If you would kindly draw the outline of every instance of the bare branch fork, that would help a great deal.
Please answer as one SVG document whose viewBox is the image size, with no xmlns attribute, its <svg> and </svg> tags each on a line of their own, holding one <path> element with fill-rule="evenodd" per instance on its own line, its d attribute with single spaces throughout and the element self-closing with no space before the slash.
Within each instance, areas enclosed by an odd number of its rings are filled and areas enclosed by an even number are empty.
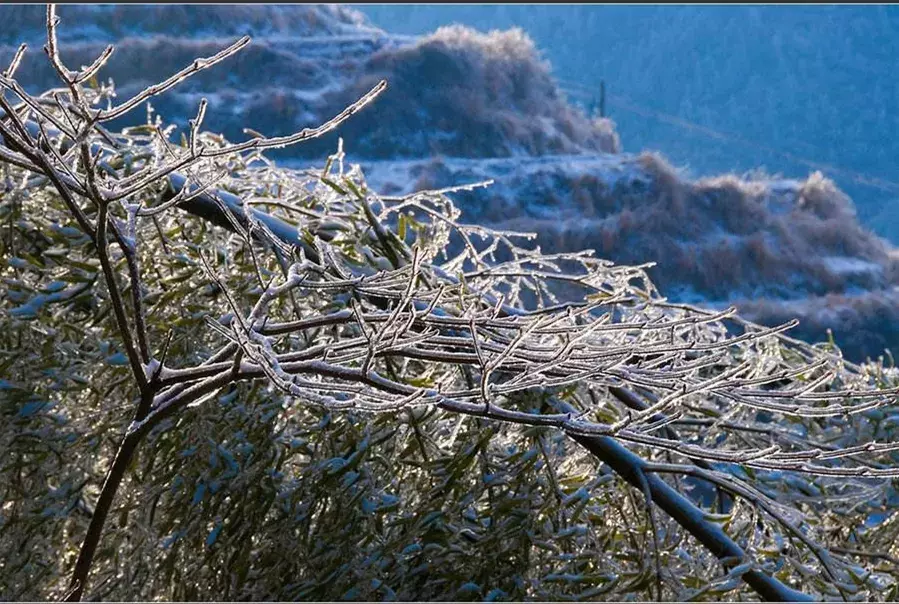
<svg viewBox="0 0 899 604">
<path fill-rule="evenodd" d="M 305 217 L 298 225 L 250 205 L 251 190 L 236 195 L 217 188 L 229 173 L 216 163 L 235 158 L 261 158 L 260 151 L 301 143 L 334 130 L 385 90 L 385 81 L 323 125 L 283 137 L 258 136 L 242 143 L 215 142 L 200 132 L 207 106 L 202 100 L 185 146 L 173 148 L 157 128 L 146 138 L 109 135 L 101 126 L 245 48 L 247 37 L 111 108 L 96 109 L 97 94 L 84 86 L 113 56 L 112 46 L 80 72 L 69 71 L 58 54 L 55 7 L 47 9 L 47 54 L 69 96 L 32 97 L 13 77 L 26 49 L 22 46 L 0 78 L 0 162 L 47 177 L 78 225 L 94 243 L 122 343 L 138 392 L 134 416 L 108 472 L 73 572 L 68 600 L 81 599 L 104 525 L 126 471 L 143 438 L 164 420 L 240 381 L 263 379 L 306 405 L 382 413 L 425 406 L 518 424 L 558 428 L 605 463 L 695 537 L 731 571 L 750 555 L 658 475 L 679 472 L 706 480 L 752 502 L 793 533 L 816 555 L 837 589 L 845 589 L 841 568 L 765 497 L 742 482 L 713 471 L 712 463 L 736 464 L 761 471 L 796 471 L 823 477 L 898 477 L 899 470 L 858 461 L 859 455 L 888 455 L 899 444 L 871 442 L 840 447 L 804 443 L 751 419 L 760 410 L 795 420 L 834 421 L 891 403 L 895 390 L 877 390 L 859 368 L 811 354 L 799 344 L 801 363 L 770 351 L 788 343 L 782 334 L 792 323 L 770 329 L 744 323 L 742 334 L 728 333 L 724 322 L 736 319 L 733 308 L 719 313 L 675 307 L 658 296 L 641 267 L 616 267 L 587 253 L 547 255 L 518 246 L 519 235 L 458 223 L 458 212 L 439 190 L 394 200 L 376 197 L 343 170 L 340 150 L 323 171 L 308 177 L 264 167 L 257 173 L 297 200 L 307 184 L 322 186 L 321 202 L 312 207 L 289 206 Z M 147 323 L 139 259 L 141 222 L 162 217 L 175 207 L 236 233 L 252 254 L 261 291 L 251 309 L 243 309 L 201 253 L 200 266 L 225 294 L 231 313 L 209 324 L 226 343 L 200 365 L 172 368 L 156 358 Z M 766 600 L 810 599 L 751 564 L 739 576 Z M 713 427 L 767 430 L 770 442 L 725 449 L 712 442 Z M 279 303 L 297 294 L 321 308 L 343 300 L 341 311 L 307 316 L 283 316 Z M 410 247 L 408 233 L 391 231 L 384 222 L 414 213 L 431 218 Z M 284 278 L 265 278 L 254 251 L 262 243 L 283 261 Z M 689 460 L 693 465 L 650 463 L 621 445 L 622 441 Z M 128 306 L 115 266 L 113 245 L 123 254 L 131 297 Z M 452 236 L 462 240 L 462 253 L 439 263 Z M 361 240 L 358 259 L 332 243 Z M 529 402 L 547 396 L 552 412 L 536 411 Z M 576 302 L 561 300 L 560 287 L 577 289 Z M 648 403 L 636 395 L 638 391 L 655 393 Z M 522 301 L 526 296 L 538 301 L 529 311 Z M 596 402 L 595 391 L 608 391 L 611 396 Z M 673 429 L 690 431 L 690 444 Z M 123 169 L 125 153 L 132 163 L 130 173 Z M 20 100 L 16 106 L 4 96 L 7 91 Z M 341 166 L 335 177 L 331 170 L 333 159 Z M 387 361 L 399 367 L 388 374 Z"/>
</svg>

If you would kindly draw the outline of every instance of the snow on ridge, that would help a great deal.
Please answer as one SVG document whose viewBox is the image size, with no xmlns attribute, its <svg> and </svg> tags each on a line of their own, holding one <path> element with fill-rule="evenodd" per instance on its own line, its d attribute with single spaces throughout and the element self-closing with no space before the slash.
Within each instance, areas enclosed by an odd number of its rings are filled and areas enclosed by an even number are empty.
<svg viewBox="0 0 899 604">
<path fill-rule="evenodd" d="M 521 175 L 536 175 L 550 168 L 555 168 L 571 174 L 588 171 L 604 174 L 611 181 L 620 178 L 638 178 L 642 176 L 638 163 L 638 155 L 627 153 L 574 154 L 570 153 L 533 156 L 521 155 L 505 157 L 492 157 L 478 158 L 447 156 L 425 159 L 374 159 L 360 158 L 360 163 L 369 175 L 370 183 L 399 186 L 402 194 L 413 192 L 413 183 L 403 179 L 414 172 L 426 169 L 428 164 L 438 161 L 448 167 L 452 172 L 488 175 L 514 173 Z M 391 179 L 390 174 L 395 175 L 396 180 Z M 497 186 L 503 186 L 501 180 Z"/>
<path fill-rule="evenodd" d="M 845 274 L 878 273 L 883 271 L 883 266 L 875 263 L 857 258 L 842 256 L 831 256 L 820 259 L 827 266 L 829 270 L 837 274 Z"/>
</svg>

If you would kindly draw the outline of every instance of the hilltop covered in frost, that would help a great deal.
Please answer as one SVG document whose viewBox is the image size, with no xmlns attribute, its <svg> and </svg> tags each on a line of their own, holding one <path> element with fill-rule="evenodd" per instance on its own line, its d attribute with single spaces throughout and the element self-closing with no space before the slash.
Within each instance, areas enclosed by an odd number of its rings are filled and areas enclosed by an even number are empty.
<svg viewBox="0 0 899 604">
<path fill-rule="evenodd" d="M 816 172 L 803 181 L 756 175 L 690 180 L 656 153 L 625 154 L 612 121 L 588 117 L 565 98 L 533 43 L 520 31 L 480 33 L 456 25 L 419 38 L 392 35 L 370 25 L 359 13 L 336 6 L 118 6 L 61 6 L 61 35 L 70 64 L 87 63 L 112 41 L 117 48 L 104 77 L 112 77 L 123 97 L 163 78 L 199 56 L 209 56 L 239 35 L 252 34 L 255 42 L 237 57 L 204 73 L 154 102 L 154 110 L 171 122 L 186 124 L 201 97 L 210 98 L 206 126 L 234 140 L 245 139 L 244 126 L 274 136 L 323 122 L 384 77 L 390 83 L 387 93 L 340 130 L 351 160 L 361 163 L 372 185 L 387 194 L 493 179 L 493 187 L 454 194 L 466 220 L 539 233 L 543 249 L 595 249 L 598 255 L 623 263 L 657 262 L 651 273 L 663 293 L 674 300 L 711 305 L 737 304 L 746 316 L 771 324 L 796 316 L 803 322 L 793 335 L 823 341 L 829 327 L 849 357 L 879 356 L 886 346 L 899 351 L 898 251 L 859 225 L 852 202 L 825 177 Z M 6 26 L 0 34 L 0 61 L 7 61 L 19 40 L 33 47 L 20 69 L 23 82 L 34 92 L 56 84 L 42 52 L 43 12 L 39 6 L 0 7 Z M 317 164 L 336 147 L 336 134 L 291 150 L 277 159 Z"/>
</svg>

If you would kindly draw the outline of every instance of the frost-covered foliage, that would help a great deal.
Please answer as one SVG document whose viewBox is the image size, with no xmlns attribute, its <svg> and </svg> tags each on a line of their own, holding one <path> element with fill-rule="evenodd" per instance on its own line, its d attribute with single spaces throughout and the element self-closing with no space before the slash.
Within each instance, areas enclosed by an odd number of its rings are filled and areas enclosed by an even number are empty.
<svg viewBox="0 0 899 604">
<path fill-rule="evenodd" d="M 590 120 L 580 110 L 566 102 L 550 72 L 548 64 L 540 59 L 532 41 L 520 30 L 496 31 L 485 34 L 460 26 L 449 26 L 416 40 L 415 44 L 384 48 L 371 56 L 355 84 L 332 95 L 343 103 L 380 78 L 391 81 L 392 95 L 403 101 L 376 109 L 370 120 L 348 125 L 346 136 L 356 142 L 358 155 L 373 158 L 414 158 L 437 154 L 475 158 L 582 152 L 617 152 L 621 146 L 610 120 Z M 393 141 L 389 147 L 382 145 L 385 140 Z"/>
<path fill-rule="evenodd" d="M 350 119 L 384 89 L 380 84 L 322 127 L 279 139 L 254 135 L 239 144 L 202 130 L 205 100 L 189 130 L 180 132 L 158 120 L 114 133 L 102 126 L 160 92 L 151 88 L 130 99 L 89 83 L 105 59 L 71 72 L 57 55 L 54 9 L 48 11 L 48 53 L 65 87 L 33 97 L 15 81 L 17 61 L 0 77 L 0 209 L 2 253 L 0 392 L 0 598 L 9 599 L 81 598 L 202 600 L 333 599 L 698 599 L 815 596 L 895 600 L 899 584 L 895 562 L 896 371 L 847 363 L 831 350 L 788 339 L 783 330 L 749 324 L 735 315 L 667 303 L 641 266 L 615 265 L 587 253 L 545 254 L 528 236 L 467 224 L 446 190 L 387 197 L 370 188 L 358 166 L 346 165 L 342 149 L 315 168 L 286 169 L 265 158 L 264 150 L 311 140 Z M 235 54 L 248 42 L 242 39 L 208 61 L 197 62 L 159 87 L 165 89 Z"/>
</svg>

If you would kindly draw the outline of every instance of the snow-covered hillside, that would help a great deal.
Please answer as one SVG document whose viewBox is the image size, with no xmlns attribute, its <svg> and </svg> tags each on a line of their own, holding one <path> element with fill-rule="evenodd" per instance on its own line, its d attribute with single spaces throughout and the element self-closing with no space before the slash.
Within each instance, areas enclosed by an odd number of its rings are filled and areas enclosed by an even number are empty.
<svg viewBox="0 0 899 604">
<path fill-rule="evenodd" d="M 403 5 L 373 4 L 357 5 L 376 24 L 393 32 L 420 36 L 446 23 L 462 23 L 482 30 L 522 26 L 546 54 L 565 89 L 582 103 L 595 102 L 601 80 L 607 85 L 607 110 L 622 131 L 626 150 L 653 149 L 663 151 L 676 165 L 687 164 L 694 175 L 712 175 L 735 170 L 740 173 L 760 166 L 793 177 L 804 177 L 810 169 L 824 169 L 855 201 L 862 222 L 899 245 L 899 223 L 892 208 L 899 204 L 899 137 L 899 114 L 895 110 L 899 97 L 894 75 L 899 46 L 899 5 L 799 4 L 600 4 L 445 4 Z"/>
<path fill-rule="evenodd" d="M 675 300 L 715 305 L 736 302 L 749 317 L 770 323 L 798 316 L 803 322 L 794 335 L 823 341 L 829 327 L 849 357 L 878 356 L 886 346 L 899 350 L 898 323 L 899 251 L 860 226 L 851 201 L 824 176 L 815 173 L 804 180 L 786 180 L 760 175 L 691 180 L 654 153 L 620 153 L 619 136 L 610 120 L 593 120 L 565 99 L 537 49 L 521 31 L 481 33 L 453 26 L 421 38 L 391 35 L 368 24 L 359 13 L 333 6 L 230 6 L 61 6 L 63 50 L 71 64 L 88 63 L 111 41 L 118 47 L 104 76 L 113 78 L 122 95 L 142 88 L 248 32 L 255 42 L 239 56 L 202 74 L 154 103 L 154 109 L 167 120 L 186 125 L 202 95 L 210 99 L 206 126 L 238 141 L 245 126 L 269 134 L 282 134 L 325 121 L 383 77 L 389 81 L 388 92 L 339 131 L 351 160 L 360 162 L 372 185 L 388 194 L 494 179 L 493 187 L 453 195 L 468 220 L 539 233 L 543 249 L 594 248 L 599 255 L 623 263 L 657 262 L 651 273 L 664 294 Z M 0 62 L 8 60 L 20 39 L 33 47 L 19 71 L 33 91 L 56 84 L 42 52 L 43 14 L 39 6 L 3 6 L 0 14 L 7 26 L 0 33 Z M 318 163 L 336 147 L 336 135 L 297 148 L 279 159 L 293 163 Z"/>
</svg>

